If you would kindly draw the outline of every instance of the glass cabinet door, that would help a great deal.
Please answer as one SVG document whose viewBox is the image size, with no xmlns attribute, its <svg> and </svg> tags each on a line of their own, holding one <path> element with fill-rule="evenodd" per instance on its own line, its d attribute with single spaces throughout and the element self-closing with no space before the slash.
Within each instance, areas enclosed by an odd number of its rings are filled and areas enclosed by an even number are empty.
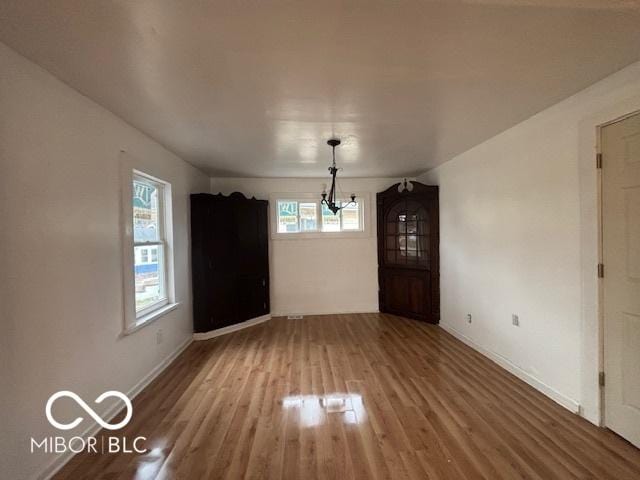
<svg viewBox="0 0 640 480">
<path fill-rule="evenodd" d="M 428 267 L 429 229 L 426 209 L 417 202 L 409 200 L 400 200 L 390 208 L 385 218 L 384 227 L 384 238 L 385 262 L 389 264 L 412 265 Z"/>
</svg>

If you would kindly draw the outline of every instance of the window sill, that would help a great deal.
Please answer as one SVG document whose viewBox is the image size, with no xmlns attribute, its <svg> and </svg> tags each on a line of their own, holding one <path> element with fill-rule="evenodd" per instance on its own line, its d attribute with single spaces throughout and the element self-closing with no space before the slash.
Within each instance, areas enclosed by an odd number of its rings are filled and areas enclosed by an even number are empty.
<svg viewBox="0 0 640 480">
<path fill-rule="evenodd" d="M 293 240 L 316 239 L 342 239 L 365 238 L 370 237 L 369 231 L 364 230 L 358 231 L 325 232 L 295 232 L 287 233 L 273 232 L 271 235 L 272 240 Z"/>
<path fill-rule="evenodd" d="M 153 311 L 142 317 L 138 318 L 134 324 L 128 327 L 123 331 L 121 336 L 129 335 L 152 323 L 159 318 L 174 310 L 180 306 L 182 302 L 176 302 L 174 303 L 170 303 Z"/>
</svg>

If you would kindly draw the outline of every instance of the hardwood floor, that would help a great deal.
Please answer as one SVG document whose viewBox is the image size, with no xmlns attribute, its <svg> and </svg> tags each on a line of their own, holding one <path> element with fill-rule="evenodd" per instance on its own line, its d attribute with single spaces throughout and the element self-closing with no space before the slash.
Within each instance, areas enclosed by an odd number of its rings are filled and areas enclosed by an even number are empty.
<svg viewBox="0 0 640 480">
<path fill-rule="evenodd" d="M 57 475 L 57 479 L 158 479 L 243 478 L 321 479 L 378 478 L 407 479 L 640 479 L 640 451 L 609 431 L 598 428 L 566 410 L 437 327 L 385 314 L 351 314 L 309 317 L 302 320 L 277 319 L 245 330 L 192 345 L 155 381 L 135 399 L 132 422 L 116 434 L 128 437 L 147 436 L 148 454 L 78 455 Z"/>
</svg>

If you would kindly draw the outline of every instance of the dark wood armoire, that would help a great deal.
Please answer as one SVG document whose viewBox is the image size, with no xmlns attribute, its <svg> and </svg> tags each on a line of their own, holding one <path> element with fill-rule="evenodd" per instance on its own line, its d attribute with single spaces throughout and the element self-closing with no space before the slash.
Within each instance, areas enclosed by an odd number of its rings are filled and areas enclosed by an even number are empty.
<svg viewBox="0 0 640 480">
<path fill-rule="evenodd" d="M 438 187 L 425 185 L 418 182 L 412 182 L 412 191 L 404 188 L 399 191 L 400 184 L 396 184 L 377 194 L 378 266 L 379 288 L 379 311 L 438 324 L 440 316 L 439 277 L 439 216 Z"/>
<path fill-rule="evenodd" d="M 229 326 L 270 313 L 269 290 L 268 225 L 268 201 L 248 199 L 241 193 L 235 192 L 230 195 L 191 194 L 192 262 L 194 329 L 197 334 Z"/>
</svg>

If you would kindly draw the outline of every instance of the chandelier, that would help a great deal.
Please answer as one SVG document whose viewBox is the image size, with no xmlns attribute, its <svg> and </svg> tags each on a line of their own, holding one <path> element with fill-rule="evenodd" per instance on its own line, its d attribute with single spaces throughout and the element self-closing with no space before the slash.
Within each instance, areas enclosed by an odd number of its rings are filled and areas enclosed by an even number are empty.
<svg viewBox="0 0 640 480">
<path fill-rule="evenodd" d="M 327 195 L 326 188 L 322 192 L 322 197 L 321 204 L 326 205 L 329 210 L 335 215 L 343 208 L 351 204 L 355 204 L 356 194 L 350 194 L 351 201 L 341 206 L 339 206 L 340 201 L 336 202 L 336 175 L 339 169 L 336 167 L 335 152 L 335 147 L 340 145 L 341 141 L 338 139 L 331 139 L 326 142 L 332 149 L 333 163 L 328 169 L 332 177 L 331 189 Z"/>
</svg>

